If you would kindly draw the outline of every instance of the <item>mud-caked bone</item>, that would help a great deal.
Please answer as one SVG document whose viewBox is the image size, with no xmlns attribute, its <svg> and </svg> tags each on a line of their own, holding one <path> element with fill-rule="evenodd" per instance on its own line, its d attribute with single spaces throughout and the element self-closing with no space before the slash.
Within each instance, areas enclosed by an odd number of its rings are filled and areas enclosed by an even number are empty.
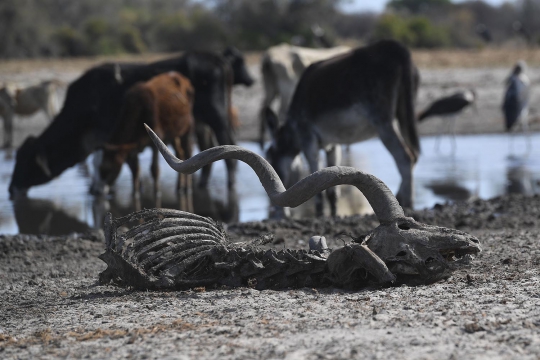
<svg viewBox="0 0 540 360">
<path fill-rule="evenodd" d="M 266 240 L 261 239 L 251 244 L 230 244 L 222 229 L 209 219 L 173 210 L 155 209 L 109 222 L 108 247 L 102 258 L 113 270 L 102 273 L 103 283 L 115 279 L 133 286 L 149 288 L 200 286 L 211 283 L 235 286 L 250 285 L 260 288 L 329 285 L 356 287 L 363 284 L 392 282 L 429 283 L 444 277 L 462 260 L 479 252 L 480 247 L 477 239 L 461 231 L 421 224 L 405 216 L 395 197 L 381 180 L 351 167 L 331 167 L 315 172 L 286 190 L 274 170 L 264 158 L 239 146 L 220 146 L 204 151 L 185 161 L 178 160 L 147 126 L 150 136 L 170 166 L 178 172 L 189 174 L 212 162 L 224 159 L 236 159 L 247 163 L 256 173 L 274 205 L 292 207 L 298 206 L 319 192 L 336 185 L 347 184 L 356 186 L 369 201 L 381 225 L 364 238 L 362 243 L 352 243 L 331 252 L 321 238 L 310 240 L 310 251 L 272 250 L 261 250 L 259 246 Z M 137 225 L 123 236 L 116 233 L 119 224 L 143 216 L 150 217 L 150 224 Z"/>
</svg>

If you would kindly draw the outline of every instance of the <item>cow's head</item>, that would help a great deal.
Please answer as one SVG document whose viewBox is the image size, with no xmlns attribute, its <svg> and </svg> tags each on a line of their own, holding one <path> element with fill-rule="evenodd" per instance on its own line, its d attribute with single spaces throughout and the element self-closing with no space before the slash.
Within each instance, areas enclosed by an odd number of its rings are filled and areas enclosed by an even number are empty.
<svg viewBox="0 0 540 360">
<path fill-rule="evenodd" d="M 275 170 L 286 187 L 288 187 L 298 180 L 297 172 L 300 171 L 301 162 L 299 162 L 297 158 L 300 153 L 300 142 L 296 130 L 291 126 L 285 123 L 285 125 L 276 130 L 272 129 L 273 136 L 273 140 L 266 152 L 266 158 Z"/>
<path fill-rule="evenodd" d="M 130 144 L 118 145 L 108 144 L 104 144 L 104 148 L 94 152 L 93 157 L 93 163 L 94 171 L 91 185 L 89 191 L 93 195 L 100 196 L 109 194 L 121 171 L 122 167 L 130 153 L 132 151 L 137 148 Z M 134 191 L 138 191 L 138 189 L 133 189 Z"/>
<path fill-rule="evenodd" d="M 232 67 L 234 79 L 233 84 L 242 84 L 247 86 L 251 86 L 254 82 L 246 67 L 245 60 L 242 54 L 239 50 L 234 47 L 227 47 L 224 52 L 223 55 Z"/>
<path fill-rule="evenodd" d="M 10 199 L 13 199 L 18 196 L 25 195 L 30 187 L 48 182 L 53 178 L 53 176 L 49 166 L 49 160 L 47 156 L 44 152 L 40 151 L 36 144 L 36 138 L 33 136 L 29 136 L 17 151 L 15 167 L 12 176 L 11 182 L 9 186 Z"/>
</svg>

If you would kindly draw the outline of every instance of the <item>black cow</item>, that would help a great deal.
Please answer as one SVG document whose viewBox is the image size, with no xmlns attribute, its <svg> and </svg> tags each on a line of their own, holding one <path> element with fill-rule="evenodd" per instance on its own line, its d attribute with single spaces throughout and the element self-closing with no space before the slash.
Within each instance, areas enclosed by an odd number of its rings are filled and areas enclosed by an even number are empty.
<svg viewBox="0 0 540 360">
<path fill-rule="evenodd" d="M 291 185 L 288 181 L 293 161 L 300 153 L 304 154 L 308 162 L 311 173 L 317 171 L 319 166 L 319 149 L 326 149 L 328 166 L 339 165 L 341 144 L 349 144 L 365 140 L 378 135 L 387 149 L 393 156 L 402 178 L 402 183 L 397 195 L 402 206 L 411 207 L 413 194 L 412 171 L 420 152 L 414 112 L 414 103 L 419 80 L 419 75 L 408 50 L 397 42 L 389 40 L 379 42 L 311 65 L 303 74 L 297 86 L 287 114 L 286 123 L 277 130 L 274 123 L 274 141 L 267 153 L 268 159 L 286 185 Z M 332 215 L 336 215 L 336 191 L 331 188 L 326 191 L 330 201 Z M 317 214 L 322 215 L 323 208 L 322 199 L 319 194 L 316 199 Z M 396 118 L 398 126 L 393 126 Z"/>
<path fill-rule="evenodd" d="M 66 169 L 84 160 L 88 155 L 107 141 L 114 130 L 118 118 L 123 97 L 127 90 L 137 82 L 146 81 L 158 74 L 170 71 L 176 71 L 188 77 L 195 89 L 195 98 L 193 110 L 196 121 L 204 122 L 213 130 L 219 144 L 234 144 L 228 121 L 232 83 L 251 85 L 253 81 L 245 68 L 244 60 L 238 52 L 228 49 L 224 56 L 210 53 L 188 52 L 182 56 L 148 64 L 130 64 L 108 63 L 94 67 L 86 72 L 69 86 L 63 108 L 46 130 L 38 137 L 28 137 L 17 152 L 16 162 L 9 189 L 11 197 L 18 193 L 25 193 L 30 187 L 46 183 L 62 173 Z M 230 159 L 227 163 L 229 188 L 233 186 L 235 181 L 235 162 Z"/>
</svg>

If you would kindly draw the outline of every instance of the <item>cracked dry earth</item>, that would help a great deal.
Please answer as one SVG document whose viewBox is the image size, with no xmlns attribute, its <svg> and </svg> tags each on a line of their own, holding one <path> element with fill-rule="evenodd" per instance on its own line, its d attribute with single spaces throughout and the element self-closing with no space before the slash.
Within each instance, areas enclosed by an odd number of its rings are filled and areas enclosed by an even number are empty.
<svg viewBox="0 0 540 360">
<path fill-rule="evenodd" d="M 281 291 L 257 291 L 249 288 L 223 289 L 198 288 L 190 291 L 144 292 L 110 286 L 96 286 L 98 273 L 106 267 L 97 257 L 104 249 L 102 239 L 93 235 L 75 235 L 64 237 L 3 236 L 0 240 L 0 358 L 186 358 L 273 358 L 277 359 L 366 358 L 396 359 L 403 358 L 439 359 L 484 358 L 497 359 L 539 359 L 540 352 L 540 197 L 506 196 L 487 201 L 437 206 L 433 209 L 409 213 L 419 221 L 462 229 L 479 237 L 484 250 L 469 267 L 458 270 L 448 279 L 428 286 L 372 288 L 357 292 L 349 292 L 334 288 L 316 289 L 306 288 Z M 329 246 L 339 245 L 344 232 L 356 237 L 378 225 L 373 216 L 236 224 L 228 229 L 232 240 L 252 238 L 266 232 L 276 233 L 275 247 L 303 248 L 310 235 L 321 234 L 331 239 Z"/>
</svg>

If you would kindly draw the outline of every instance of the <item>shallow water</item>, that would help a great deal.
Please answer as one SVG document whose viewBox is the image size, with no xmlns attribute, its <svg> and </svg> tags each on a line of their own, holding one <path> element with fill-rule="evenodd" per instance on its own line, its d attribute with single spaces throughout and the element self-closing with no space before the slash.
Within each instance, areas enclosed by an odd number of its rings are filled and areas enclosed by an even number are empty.
<svg viewBox="0 0 540 360">
<path fill-rule="evenodd" d="M 507 134 L 499 135 L 456 136 L 456 151 L 452 155 L 450 138 L 442 137 L 439 151 L 435 151 L 436 137 L 426 137 L 422 139 L 422 154 L 415 170 L 415 208 L 430 207 L 437 203 L 475 198 L 486 199 L 511 192 L 532 194 L 540 192 L 540 134 L 531 134 L 532 150 L 526 155 L 525 137 L 518 135 L 512 141 Z M 0 233 L 11 234 L 20 232 L 24 233 L 60 235 L 76 231 L 81 232 L 101 225 L 101 220 L 106 211 L 111 211 L 115 217 L 124 215 L 134 210 L 131 194 L 131 176 L 128 169 L 124 167 L 117 183 L 115 196 L 108 199 L 97 199 L 87 194 L 91 173 L 91 157 L 83 164 L 70 169 L 48 184 L 30 189 L 27 199 L 14 202 L 9 201 L 7 190 L 15 160 L 5 153 L 0 158 Z M 221 162 L 214 165 L 208 191 L 195 189 L 195 212 L 226 222 L 260 220 L 268 217 L 269 201 L 255 174 L 246 164 L 239 163 L 236 192 L 231 193 L 226 190 L 225 165 Z M 343 153 L 343 164 L 356 167 L 380 178 L 395 192 L 399 187 L 400 177 L 392 158 L 377 138 L 353 146 Z M 370 207 L 357 189 L 344 185 L 338 206 L 338 215 L 345 215 L 370 212 Z M 161 158 L 163 196 L 162 207 L 178 207 L 174 190 L 176 175 Z M 142 207 L 153 207 L 152 189 L 149 172 L 143 172 Z M 309 203 L 293 210 L 292 215 L 296 217 L 313 216 L 313 204 Z M 141 169 L 149 169 L 151 152 L 147 149 L 141 156 Z M 257 145 L 253 143 L 239 143 L 244 147 L 260 153 Z"/>
</svg>

